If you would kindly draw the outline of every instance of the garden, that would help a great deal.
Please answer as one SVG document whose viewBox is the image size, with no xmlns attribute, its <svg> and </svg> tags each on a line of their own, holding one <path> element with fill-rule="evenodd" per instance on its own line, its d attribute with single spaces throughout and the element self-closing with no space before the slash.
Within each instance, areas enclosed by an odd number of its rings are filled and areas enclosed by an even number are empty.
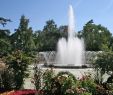
<svg viewBox="0 0 113 95">
<path fill-rule="evenodd" d="M 66 25 L 57 26 L 53 19 L 46 21 L 46 22 L 42 30 L 33 31 L 32 27 L 29 27 L 29 19 L 27 19 L 23 14 L 20 19 L 20 21 L 19 25 L 17 29 L 15 29 L 15 32 L 11 34 L 11 31 L 8 29 L 0 29 L 0 95 L 113 95 L 113 37 L 111 32 L 105 27 L 100 24 L 98 25 L 93 22 L 93 20 L 88 21 L 83 27 L 82 31 L 78 31 L 76 36 L 80 39 L 84 38 L 84 40 L 86 51 L 96 51 L 94 52 L 102 51 L 96 55 L 96 58 L 91 59 L 91 64 L 89 64 L 93 69 L 96 73 L 92 75 L 92 71 L 91 73 L 87 73 L 83 75 L 79 78 L 75 76 L 70 72 L 66 71 L 61 71 L 56 74 L 53 67 L 50 66 L 48 69 L 44 70 L 42 68 L 38 67 L 39 61 L 37 54 L 40 52 L 47 51 L 56 51 L 56 48 L 58 40 L 63 37 L 64 37 L 66 41 L 68 38 L 68 26 Z M 26 78 L 28 78 L 30 73 L 29 68 L 28 70 L 29 65 L 33 65 L 34 67 L 33 69 L 34 71 L 31 83 L 32 82 L 36 88 L 32 89 L 27 89 L 23 86 Z M 3 17 L 0 17 L 0 25 L 5 28 L 5 24 L 11 23 L 11 20 Z M 106 79 L 107 80 L 103 82 L 103 76 L 104 74 L 108 74 L 110 76 Z"/>
<path fill-rule="evenodd" d="M 107 82 L 103 83 L 102 84 L 101 80 L 97 80 L 99 79 L 99 76 L 95 75 L 94 79 L 93 77 L 92 79 L 91 74 L 88 74 L 84 75 L 80 78 L 79 79 L 75 76 L 69 72 L 60 72 L 57 74 L 56 75 L 53 69 L 53 68 L 48 69 L 45 71 L 44 71 L 40 68 L 39 67 L 35 67 L 34 81 L 33 82 L 36 88 L 35 90 L 27 89 L 22 89 L 24 90 L 18 89 L 19 90 L 12 88 L 12 91 L 10 88 L 10 91 L 7 91 L 1 94 L 2 95 L 113 95 L 113 81 L 109 80 Z M 110 77 L 112 80 L 113 78 L 112 76 L 112 78 Z"/>
</svg>

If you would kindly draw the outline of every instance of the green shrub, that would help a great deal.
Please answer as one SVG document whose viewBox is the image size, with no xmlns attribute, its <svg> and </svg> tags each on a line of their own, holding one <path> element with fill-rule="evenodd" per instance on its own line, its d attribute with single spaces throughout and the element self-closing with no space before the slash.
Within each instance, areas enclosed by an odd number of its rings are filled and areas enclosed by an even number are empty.
<svg viewBox="0 0 113 95">
<path fill-rule="evenodd" d="M 106 94 L 109 93 L 113 93 L 111 89 L 107 90 L 101 85 L 96 83 L 95 82 L 93 78 L 92 79 L 90 75 L 86 75 L 82 76 L 83 77 L 78 80 L 76 79 L 74 75 L 69 72 L 59 72 L 56 76 L 55 74 L 53 70 L 54 69 L 48 69 L 43 72 L 41 70 L 41 76 L 39 71 L 38 74 L 39 72 L 39 77 L 43 80 L 41 81 L 40 81 L 41 83 L 40 88 L 44 93 L 44 95 L 113 95 L 111 94 Z M 38 79 L 35 81 L 39 82 L 39 81 Z M 37 90 L 39 90 L 38 88 Z"/>
<path fill-rule="evenodd" d="M 74 75 L 69 72 L 59 72 L 56 77 L 57 79 L 57 80 L 61 86 L 61 91 L 62 95 L 74 95 L 77 93 L 75 92 L 76 84 L 77 81 Z"/>
<path fill-rule="evenodd" d="M 96 81 L 101 84 L 102 84 L 102 77 L 105 73 L 112 72 L 113 72 L 113 52 L 108 51 L 110 52 L 106 52 L 102 51 L 104 52 L 98 54 L 97 57 L 96 61 L 95 59 L 93 63 L 93 64 L 97 73 L 96 77 Z M 100 80 L 99 81 L 99 79 L 100 79 Z"/>
<path fill-rule="evenodd" d="M 93 93 L 94 94 L 96 90 L 96 85 L 94 81 L 91 77 L 90 75 L 84 75 L 86 76 L 82 76 L 82 77 L 79 81 L 81 87 L 84 88 L 89 92 Z"/>
<path fill-rule="evenodd" d="M 28 66 L 31 62 L 31 58 L 28 56 L 23 52 L 18 50 L 19 51 L 14 52 L 11 54 L 5 57 L 5 60 L 7 61 L 5 61 L 8 66 L 8 69 L 11 69 L 13 73 L 13 77 L 12 77 L 14 85 L 15 85 L 15 88 L 13 89 L 18 89 L 22 88 L 24 82 L 24 78 L 27 77 L 28 77 L 29 73 L 28 75 L 27 68 Z"/>
<path fill-rule="evenodd" d="M 105 72 L 113 71 L 113 53 L 111 52 L 101 52 L 103 53 L 99 53 L 97 56 L 97 58 L 94 62 L 95 69 L 98 69 L 98 67 L 101 71 L 103 75 Z"/>
<path fill-rule="evenodd" d="M 43 80 L 42 78 L 43 82 L 42 83 L 42 88 L 45 92 L 47 95 L 52 92 L 51 91 L 52 80 L 54 77 L 54 73 L 52 69 L 49 70 L 48 68 L 47 70 L 45 70 L 42 76 Z"/>
<path fill-rule="evenodd" d="M 43 72 L 42 74 L 42 69 L 40 68 L 36 65 L 34 69 L 34 84 L 37 90 L 41 89 L 41 80 L 42 76 Z"/>
</svg>

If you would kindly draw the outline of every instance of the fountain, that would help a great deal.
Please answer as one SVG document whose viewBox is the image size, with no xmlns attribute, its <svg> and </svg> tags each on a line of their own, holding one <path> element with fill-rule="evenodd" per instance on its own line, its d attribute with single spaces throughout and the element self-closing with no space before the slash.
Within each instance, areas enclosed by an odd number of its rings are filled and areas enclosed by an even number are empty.
<svg viewBox="0 0 113 95">
<path fill-rule="evenodd" d="M 77 33 L 75 31 L 75 27 L 74 12 L 72 7 L 70 4 L 69 9 L 69 19 L 68 32 L 68 36 L 67 40 L 66 38 L 63 38 L 59 39 L 57 46 L 57 53 L 53 51 L 45 52 L 39 52 L 40 58 L 41 59 L 43 59 L 39 62 L 43 64 L 44 62 L 44 66 L 48 67 L 63 68 L 72 68 L 70 69 L 74 68 L 72 69 L 88 68 L 89 66 L 90 65 L 85 63 L 90 63 L 86 61 L 88 60 L 85 61 L 86 58 L 87 60 L 87 56 L 85 59 L 85 55 L 87 55 L 90 53 L 87 54 L 87 52 L 85 52 L 84 43 L 84 41 L 81 37 L 81 39 L 77 37 Z M 90 59 L 89 57 L 88 61 Z"/>
<path fill-rule="evenodd" d="M 84 52 L 85 54 L 84 47 L 84 43 L 83 39 L 79 39 L 76 34 L 75 29 L 74 14 L 72 6 L 70 4 L 69 9 L 69 18 L 68 33 L 68 39 L 66 40 L 65 38 L 61 38 L 58 42 L 58 48 L 57 50 L 56 63 L 58 63 L 53 65 L 57 66 L 55 65 L 60 66 L 69 66 L 73 67 L 74 66 L 79 67 L 83 66 L 85 62 L 85 58 L 83 57 L 85 57 Z"/>
<path fill-rule="evenodd" d="M 89 55 L 91 54 L 92 57 L 93 54 L 89 52 L 85 52 L 84 44 L 84 40 L 77 37 L 77 33 L 75 31 L 75 25 L 74 14 L 72 6 L 70 4 L 69 9 L 69 18 L 68 33 L 68 37 L 67 39 L 63 38 L 59 39 L 57 47 L 57 52 L 51 51 L 47 52 L 49 51 L 43 52 L 39 52 L 38 56 L 38 58 L 40 54 L 40 57 L 41 61 L 39 61 L 39 67 L 41 66 L 43 70 L 50 69 L 48 68 L 53 67 L 54 70 L 56 74 L 61 71 L 68 71 L 70 72 L 77 77 L 79 77 L 79 78 L 86 73 L 92 73 L 94 72 L 93 68 L 89 67 L 90 66 L 85 63 L 87 63 L 87 59 L 86 62 L 85 60 L 87 57 L 85 58 L 85 55 Z M 88 56 L 88 58 L 89 59 L 90 59 L 90 56 Z M 88 62 L 89 63 L 91 61 Z"/>
<path fill-rule="evenodd" d="M 75 78 L 81 78 L 84 74 L 91 73 L 93 76 L 94 72 L 93 68 L 91 68 L 84 63 L 86 63 L 90 64 L 91 63 L 91 59 L 96 57 L 96 52 L 89 51 L 85 52 L 84 45 L 84 40 L 78 38 L 76 33 L 75 30 L 74 15 L 72 6 L 70 4 L 69 9 L 69 21 L 68 34 L 68 38 L 67 40 L 64 38 L 59 39 L 58 44 L 57 53 L 54 51 L 39 52 L 37 56 L 38 56 L 38 60 L 39 64 L 37 64 L 38 68 L 41 68 L 42 70 L 51 69 L 50 67 L 53 67 L 53 71 L 54 70 L 56 74 L 61 71 L 67 71 L 71 73 L 75 76 L 77 77 Z M 32 66 L 29 66 L 29 71 L 30 69 L 31 75 L 29 79 L 28 77 L 25 81 L 24 87 L 28 89 L 32 87 L 33 88 L 34 86 L 35 85 L 30 82 L 31 80 L 32 73 L 34 72 L 33 70 L 34 66 L 30 65 Z M 85 57 L 86 54 L 86 58 Z M 86 61 L 84 60 L 86 59 Z"/>
</svg>

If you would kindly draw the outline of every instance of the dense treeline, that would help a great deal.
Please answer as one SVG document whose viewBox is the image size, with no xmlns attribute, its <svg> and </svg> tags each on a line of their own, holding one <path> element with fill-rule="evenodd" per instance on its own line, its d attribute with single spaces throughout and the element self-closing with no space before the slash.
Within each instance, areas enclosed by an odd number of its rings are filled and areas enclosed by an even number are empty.
<svg viewBox="0 0 113 95">
<path fill-rule="evenodd" d="M 40 51 L 51 51 L 56 50 L 57 44 L 59 38 L 63 37 L 67 38 L 68 31 L 68 27 L 67 25 L 63 25 L 59 27 L 55 24 L 54 20 L 48 20 L 42 30 L 33 31 L 32 27 L 29 27 L 29 19 L 28 19 L 23 15 L 22 14 L 20 21 L 20 22 L 18 27 L 12 35 L 11 32 L 13 32 L 8 29 L 0 29 L 0 62 L 4 60 L 5 66 L 6 64 L 4 72 L 0 72 L 0 77 L 1 75 L 0 82 L 0 89 L 10 90 L 13 89 L 21 89 L 24 82 L 24 78 L 29 76 L 27 75 L 29 75 L 27 71 L 28 65 L 31 63 L 36 62 L 37 57 L 36 59 L 35 53 L 39 52 Z M 93 23 L 93 20 L 90 20 L 84 25 L 82 30 L 76 33 L 79 38 L 84 38 L 84 42 L 85 44 L 86 50 L 95 51 L 113 51 L 113 37 L 110 31 L 105 27 L 101 25 L 97 25 Z M 1 17 L 0 18 L 0 25 L 1 27 L 5 27 L 6 24 L 11 23 L 11 21 L 12 20 Z M 105 62 L 107 61 L 106 59 Z"/>
<path fill-rule="evenodd" d="M 18 27 L 12 35 L 11 32 L 9 29 L 2 30 L 4 29 L 0 29 L 0 55 L 3 55 L 8 53 L 9 52 L 16 50 L 21 50 L 26 52 L 31 51 L 49 51 L 56 50 L 57 43 L 58 39 L 62 37 L 66 37 L 67 39 L 67 33 L 68 29 L 67 25 L 63 25 L 59 27 L 55 24 L 54 20 L 48 20 L 42 30 L 33 31 L 31 26 L 30 28 L 29 26 L 29 19 L 28 19 L 23 15 L 22 14 L 20 21 L 20 23 Z M 95 51 L 109 50 L 113 50 L 113 38 L 111 32 L 105 27 L 101 25 L 97 25 L 93 23 L 93 20 L 90 20 L 84 25 L 82 30 L 78 32 L 78 37 L 83 37 L 85 42 L 86 50 Z M 0 20 L 0 22 L 1 26 L 6 27 L 4 26 L 10 22 L 11 24 L 11 20 L 10 19 L 6 19 L 1 17 Z"/>
</svg>

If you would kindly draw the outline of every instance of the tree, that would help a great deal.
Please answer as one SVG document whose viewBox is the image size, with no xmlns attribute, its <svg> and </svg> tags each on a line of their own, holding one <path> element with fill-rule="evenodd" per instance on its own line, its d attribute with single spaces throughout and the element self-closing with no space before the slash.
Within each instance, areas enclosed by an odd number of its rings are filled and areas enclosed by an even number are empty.
<svg viewBox="0 0 113 95">
<path fill-rule="evenodd" d="M 113 35 L 110 40 L 110 45 L 112 52 L 113 50 Z"/>
<path fill-rule="evenodd" d="M 8 23 L 6 22 L 11 22 L 11 20 L 9 19 L 5 19 L 7 18 L 0 17 L 0 23 L 3 27 Z"/>
<path fill-rule="evenodd" d="M 13 84 L 13 89 L 19 89 L 23 86 L 24 80 L 24 78 L 28 77 L 29 73 L 28 74 L 28 69 L 27 69 L 29 64 L 32 62 L 32 58 L 25 54 L 23 51 L 20 50 L 13 52 L 7 56 L 4 57 L 5 62 L 8 67 L 7 71 L 8 69 L 10 73 L 11 71 L 13 75 L 12 76 L 13 83 L 12 86 Z"/>
<path fill-rule="evenodd" d="M 38 51 L 51 51 L 56 49 L 57 44 L 58 40 L 61 36 L 60 32 L 59 32 L 57 27 L 54 21 L 52 20 L 48 20 L 50 21 L 47 21 L 45 26 L 44 27 L 43 31 L 41 33 L 40 31 L 37 38 L 38 40 L 37 39 L 38 43 L 37 41 L 38 46 L 37 44 L 38 48 Z"/>
<path fill-rule="evenodd" d="M 11 37 L 12 39 L 12 43 L 14 47 L 14 49 L 17 49 L 25 51 L 33 50 L 35 48 L 35 44 L 33 38 L 33 36 L 32 31 L 33 33 L 31 26 L 30 28 L 28 27 L 29 19 L 26 19 L 24 15 L 22 15 L 20 20 L 20 24 L 18 28 L 17 30 L 16 28 L 16 32 L 14 34 L 13 33 Z"/>
<path fill-rule="evenodd" d="M 33 33 L 32 35 L 33 31 L 31 27 L 28 29 L 27 35 L 26 33 L 25 38 L 25 47 L 24 45 L 25 50 L 31 50 L 35 49 L 35 44 L 33 38 Z M 29 39 L 29 40 L 28 41 L 28 39 Z"/>
<path fill-rule="evenodd" d="M 89 20 L 91 21 L 87 22 L 83 28 L 83 29 L 80 34 L 82 34 L 83 37 L 85 41 L 86 49 L 86 50 L 95 51 L 106 50 L 110 49 L 110 40 L 112 36 L 109 30 L 106 28 L 100 25 L 97 25 L 93 23 L 93 20 Z"/>
<path fill-rule="evenodd" d="M 33 38 L 35 45 L 36 48 L 35 49 L 36 51 L 39 50 L 41 42 L 40 44 L 40 40 L 42 39 L 41 36 L 40 36 L 42 31 L 40 30 L 38 30 L 34 32 L 33 37 Z"/>
<path fill-rule="evenodd" d="M 10 31 L 7 29 L 0 29 L 0 56 L 2 56 L 7 53 L 11 50 L 10 37 Z M 5 19 L 7 18 L 0 17 L 0 23 L 4 28 L 5 26 L 7 23 L 7 22 L 11 22 L 11 20 L 9 19 Z"/>
<path fill-rule="evenodd" d="M 60 32 L 61 36 L 67 38 L 68 36 L 68 26 L 66 25 L 62 26 L 60 26 L 58 30 Z"/>
<path fill-rule="evenodd" d="M 111 51 L 107 52 L 103 52 L 105 51 L 102 52 L 97 55 L 97 60 L 96 58 L 93 62 L 93 67 L 94 65 L 96 72 L 97 70 L 97 74 L 96 78 L 98 78 L 97 82 L 103 83 L 102 82 L 102 76 L 106 73 L 112 72 L 113 74 L 113 53 Z M 99 81 L 98 75 L 100 75 L 100 79 Z"/>
<path fill-rule="evenodd" d="M 97 58 L 94 63 L 95 63 L 95 67 L 98 68 L 100 68 L 103 73 L 105 73 L 111 71 L 113 72 L 113 53 L 111 52 L 101 52 L 103 53 L 99 53 L 97 57 Z"/>
<path fill-rule="evenodd" d="M 47 22 L 46 20 L 46 25 L 44 27 L 43 31 L 46 32 L 56 32 L 57 30 L 57 26 L 53 20 L 48 20 Z"/>
<path fill-rule="evenodd" d="M 58 40 L 61 36 L 59 32 L 41 32 L 38 38 L 39 38 L 39 44 L 38 42 L 39 50 L 40 51 L 49 51 L 56 50 L 56 48 Z"/>
</svg>

